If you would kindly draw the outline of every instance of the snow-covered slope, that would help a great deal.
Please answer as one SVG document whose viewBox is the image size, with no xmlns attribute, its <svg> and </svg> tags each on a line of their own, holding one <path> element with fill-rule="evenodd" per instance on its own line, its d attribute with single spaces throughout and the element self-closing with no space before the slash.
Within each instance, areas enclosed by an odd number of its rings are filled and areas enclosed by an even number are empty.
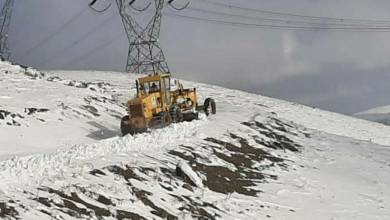
<svg viewBox="0 0 390 220">
<path fill-rule="evenodd" d="M 133 83 L 137 75 L 105 72 L 52 72 L 43 74 L 33 70 L 1 63 L 0 78 L 0 196 L 0 217 L 31 219 L 77 219 L 82 218 L 119 219 L 314 219 L 367 219 L 386 219 L 390 217 L 390 148 L 389 127 L 374 123 L 266 97 L 204 84 L 185 82 L 187 86 L 196 87 L 201 99 L 212 97 L 217 101 L 218 114 L 208 118 L 202 115 L 200 120 L 189 123 L 185 122 L 134 136 L 119 137 L 119 118 L 125 113 L 124 102 L 134 94 Z M 175 166 L 179 163 L 197 178 L 188 178 L 178 175 Z"/>
<path fill-rule="evenodd" d="M 354 114 L 354 116 L 359 118 L 375 122 L 381 123 L 386 125 L 390 125 L 390 106 L 388 105 L 384 106 L 381 106 L 371 109 L 361 112 Z"/>
</svg>

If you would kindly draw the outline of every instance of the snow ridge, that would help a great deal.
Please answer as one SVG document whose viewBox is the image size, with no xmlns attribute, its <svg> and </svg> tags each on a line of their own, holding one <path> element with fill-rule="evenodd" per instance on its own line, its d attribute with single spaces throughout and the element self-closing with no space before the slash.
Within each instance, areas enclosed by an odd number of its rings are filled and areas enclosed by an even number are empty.
<svg viewBox="0 0 390 220">
<path fill-rule="evenodd" d="M 197 131 L 201 124 L 208 123 L 204 117 L 203 119 L 192 123 L 185 122 L 180 124 L 174 124 L 164 129 L 154 130 L 149 133 L 140 134 L 133 136 L 128 135 L 122 138 L 117 137 L 101 141 L 94 144 L 86 145 L 77 145 L 64 150 L 60 150 L 54 153 L 48 154 L 37 154 L 21 157 L 16 156 L 11 159 L 0 162 L 0 177 L 2 180 L 0 185 L 3 189 L 18 183 L 30 183 L 34 180 L 34 184 L 39 184 L 44 179 L 51 179 L 60 178 L 66 172 L 82 172 L 82 167 L 78 167 L 82 161 L 86 161 L 95 158 L 125 152 L 135 152 L 142 153 L 151 152 L 177 146 L 178 143 L 185 143 L 197 137 Z"/>
</svg>

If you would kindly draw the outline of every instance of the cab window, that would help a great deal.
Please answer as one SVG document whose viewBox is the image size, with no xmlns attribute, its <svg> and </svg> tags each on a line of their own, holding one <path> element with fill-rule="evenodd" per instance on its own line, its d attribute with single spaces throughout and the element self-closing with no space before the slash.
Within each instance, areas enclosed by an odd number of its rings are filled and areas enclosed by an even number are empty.
<svg viewBox="0 0 390 220">
<path fill-rule="evenodd" d="M 144 94 L 148 94 L 150 89 L 149 86 L 149 84 L 147 83 L 143 83 L 145 84 L 141 84 L 140 87 L 140 92 Z"/>
<path fill-rule="evenodd" d="M 140 88 L 141 92 L 146 94 L 155 92 L 159 92 L 160 90 L 160 85 L 159 81 L 150 81 L 152 82 L 147 82 L 140 85 Z"/>
<path fill-rule="evenodd" d="M 160 85 L 159 81 L 151 81 L 153 82 L 149 82 L 150 93 L 151 92 L 156 92 L 160 91 Z"/>
</svg>

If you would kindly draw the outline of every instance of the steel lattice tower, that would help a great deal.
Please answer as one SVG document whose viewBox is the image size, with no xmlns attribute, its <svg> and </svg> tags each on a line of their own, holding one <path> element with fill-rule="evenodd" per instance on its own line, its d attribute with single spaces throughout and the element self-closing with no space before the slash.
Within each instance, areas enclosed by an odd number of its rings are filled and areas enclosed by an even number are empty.
<svg viewBox="0 0 390 220">
<path fill-rule="evenodd" d="M 165 0 L 154 0 L 154 14 L 150 21 L 147 23 L 146 27 L 142 27 L 134 18 L 130 13 L 126 11 L 126 5 L 124 4 L 124 0 L 116 0 L 119 11 L 129 42 L 129 48 L 126 67 L 126 72 L 145 74 L 163 72 L 170 72 L 163 52 L 159 45 L 158 39 L 159 39 L 162 14 Z"/>
<path fill-rule="evenodd" d="M 129 43 L 129 48 L 126 66 L 126 72 L 145 74 L 165 72 L 170 72 L 163 52 L 159 44 L 160 29 L 163 9 L 168 5 L 174 9 L 179 11 L 185 9 L 190 3 L 189 1 L 180 7 L 174 5 L 174 0 L 149 0 L 149 4 L 145 7 L 141 9 L 137 9 L 133 4 L 138 0 L 115 0 L 118 7 L 119 13 L 126 32 Z M 143 24 L 136 19 L 144 16 L 153 3 L 153 16 Z M 111 7 L 111 1 L 107 0 L 109 4 L 101 10 L 94 8 L 97 4 L 98 0 L 92 0 L 89 5 L 95 12 L 104 12 Z"/>
<path fill-rule="evenodd" d="M 0 23 L 1 27 L 0 32 L 0 56 L 4 59 L 8 60 L 10 56 L 10 52 L 7 43 L 8 37 L 8 33 L 11 20 L 13 6 L 14 4 L 14 0 L 5 0 L 4 4 L 2 6 L 0 17 Z"/>
</svg>

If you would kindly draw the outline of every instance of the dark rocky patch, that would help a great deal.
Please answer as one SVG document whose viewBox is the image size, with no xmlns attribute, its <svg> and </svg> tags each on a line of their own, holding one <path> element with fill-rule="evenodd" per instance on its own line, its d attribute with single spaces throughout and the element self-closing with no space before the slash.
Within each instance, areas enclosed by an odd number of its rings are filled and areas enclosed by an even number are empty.
<svg viewBox="0 0 390 220">
<path fill-rule="evenodd" d="M 141 216 L 135 213 L 127 211 L 121 210 L 115 210 L 116 214 L 112 214 L 108 209 L 101 208 L 88 203 L 84 201 L 74 192 L 69 195 L 65 193 L 66 189 L 58 190 L 46 187 L 39 189 L 46 191 L 50 193 L 58 196 L 62 199 L 61 202 L 56 202 L 51 199 L 40 197 L 32 199 L 47 207 L 54 209 L 69 215 L 73 217 L 80 218 L 84 218 L 96 217 L 99 219 L 103 219 L 110 216 L 119 219 L 146 219 Z M 90 192 L 83 188 L 78 186 L 72 186 L 79 189 L 81 193 L 88 194 L 93 194 L 97 202 L 110 206 L 115 207 L 116 205 L 108 198 L 102 195 L 97 194 L 94 192 Z M 45 210 L 39 210 L 48 215 L 53 217 L 53 213 L 49 211 Z M 87 208 L 81 208 L 75 204 L 77 203 L 82 204 Z M 150 193 L 146 193 L 144 194 L 150 195 Z"/>
<path fill-rule="evenodd" d="M 256 105 L 261 107 L 268 108 L 270 107 L 263 104 L 257 103 Z"/>
<path fill-rule="evenodd" d="M 299 152 L 301 146 L 288 137 L 289 135 L 298 136 L 299 134 L 289 130 L 298 130 L 297 128 L 278 119 L 272 119 L 267 123 L 261 123 L 256 121 L 244 122 L 243 124 L 259 132 L 259 135 L 251 137 L 256 142 L 255 146 L 251 146 L 248 140 L 232 133 L 227 136 L 233 141 L 224 141 L 213 138 L 206 138 L 205 141 L 210 143 L 202 146 L 203 149 L 214 153 L 211 154 L 236 167 L 232 170 L 224 166 L 207 165 L 208 158 L 204 158 L 193 149 L 183 146 L 179 149 L 169 151 L 168 154 L 178 157 L 187 161 L 191 164 L 193 169 L 208 178 L 202 182 L 211 190 L 226 194 L 234 192 L 249 196 L 255 196 L 261 191 L 253 188 L 262 182 L 266 182 L 269 179 L 276 180 L 277 176 L 264 173 L 263 171 L 275 166 L 285 169 L 288 167 L 285 159 L 274 155 L 265 150 L 264 146 L 273 150 L 279 150 L 295 152 Z M 267 161 L 264 165 L 260 165 L 256 162 Z M 239 145 L 232 144 L 238 141 Z M 263 138 L 264 136 L 268 139 Z"/>
<path fill-rule="evenodd" d="M 21 219 L 17 216 L 19 215 L 15 208 L 13 207 L 8 206 L 6 203 L 0 202 L 0 218 L 8 218 Z"/>
<path fill-rule="evenodd" d="M 175 188 L 175 184 L 172 184 L 173 174 L 174 176 L 174 171 L 165 168 L 161 168 L 162 172 L 171 180 L 168 182 L 164 181 L 156 175 L 155 169 L 147 167 L 139 167 L 133 168 L 128 166 L 124 169 L 117 166 L 112 166 L 105 168 L 111 172 L 121 176 L 128 181 L 131 179 L 135 179 L 141 181 L 149 181 L 135 174 L 134 169 L 136 169 L 140 172 L 152 178 L 156 178 L 162 188 L 170 192 Z M 153 209 L 151 212 L 153 214 L 164 219 L 178 219 L 178 217 L 170 213 L 163 208 L 156 205 L 153 201 L 148 198 L 153 195 L 150 192 L 136 188 L 136 187 L 132 186 L 132 194 L 146 205 Z M 193 206 L 194 207 L 187 207 L 186 210 L 191 210 L 195 213 L 199 214 L 199 215 L 207 213 L 205 210 L 201 210 L 197 209 Z M 130 183 L 127 184 L 131 185 Z"/>
<path fill-rule="evenodd" d="M 40 72 L 37 71 L 30 68 L 26 68 L 24 72 L 24 75 L 28 76 L 30 79 L 34 79 L 34 80 L 38 78 L 38 79 L 42 79 L 45 75 L 44 73 Z"/>
<path fill-rule="evenodd" d="M 118 120 L 122 120 L 121 119 L 123 116 L 123 114 L 117 111 L 110 109 L 106 108 L 106 112 L 108 112 L 108 114 L 115 118 L 117 118 Z"/>
<path fill-rule="evenodd" d="M 52 217 L 53 218 L 54 218 L 51 213 L 45 210 L 38 210 L 41 212 L 47 215 Z"/>
<path fill-rule="evenodd" d="M 80 215 L 89 216 L 93 215 L 92 214 L 91 210 L 92 210 L 94 215 L 99 218 L 101 219 L 104 217 L 112 216 L 109 210 L 95 206 L 86 202 L 79 197 L 77 193 L 73 192 L 72 191 L 70 195 L 65 194 L 64 192 L 47 187 L 39 189 L 41 190 L 49 192 L 48 193 L 57 195 L 62 198 L 63 204 L 59 204 L 55 203 L 51 200 L 45 200 L 44 203 L 46 205 L 51 203 L 59 207 L 63 206 L 62 207 L 61 211 L 71 215 L 71 216 L 80 217 Z M 76 207 L 75 203 L 79 203 L 85 205 L 88 209 Z"/>
<path fill-rule="evenodd" d="M 86 103 L 90 104 L 91 102 L 104 103 L 118 104 L 115 99 L 111 99 L 103 96 L 99 97 L 100 96 L 87 96 L 89 97 L 85 97 L 84 100 Z"/>
<path fill-rule="evenodd" d="M 277 119 L 272 119 L 276 124 L 266 124 L 256 121 L 247 122 L 243 122 L 242 124 L 258 131 L 260 135 L 268 137 L 271 141 L 266 140 L 258 136 L 254 136 L 254 140 L 259 144 L 267 147 L 272 149 L 287 150 L 294 152 L 298 152 L 301 147 L 300 145 L 296 143 L 287 136 L 289 135 L 298 136 L 298 134 L 293 132 L 289 132 L 288 128 L 293 128 L 292 126 Z M 303 133 L 306 137 L 309 134 Z"/>
<path fill-rule="evenodd" d="M 37 201 L 47 207 L 51 207 L 51 205 L 52 201 L 47 198 L 41 197 L 40 197 L 33 199 L 33 200 Z"/>
<path fill-rule="evenodd" d="M 133 192 L 136 197 L 140 200 L 147 206 L 151 207 L 153 209 L 151 212 L 151 213 L 164 219 L 173 220 L 174 220 L 178 219 L 179 218 L 171 214 L 162 208 L 155 205 L 149 198 L 148 200 L 148 196 L 152 195 L 151 193 L 143 190 L 137 189 L 136 187 L 132 187 Z"/>
<path fill-rule="evenodd" d="M 78 88 L 87 88 L 88 86 L 88 84 L 84 82 L 80 82 L 72 80 L 72 81 L 65 82 L 64 85 Z"/>
<path fill-rule="evenodd" d="M 25 108 L 24 112 L 28 115 L 31 115 L 37 113 L 42 113 L 47 112 L 50 110 L 46 108 Z"/>
<path fill-rule="evenodd" d="M 252 161 L 261 161 L 267 159 L 275 163 L 284 162 L 284 159 L 277 157 L 273 156 L 269 153 L 265 151 L 260 148 L 252 147 L 254 146 L 249 145 L 247 140 L 236 135 L 231 132 L 230 137 L 233 139 L 239 139 L 240 147 L 227 142 L 218 140 L 214 138 L 206 138 L 205 140 L 222 146 L 226 149 L 233 153 L 232 156 L 228 157 L 222 156 L 220 153 L 216 152 L 215 153 L 228 160 L 225 160 L 235 165 L 239 167 L 246 167 L 250 168 Z"/>
<path fill-rule="evenodd" d="M 216 211 L 220 211 L 217 207 L 210 203 L 204 202 L 197 202 L 192 199 L 188 196 L 183 196 L 184 200 L 183 201 L 187 202 L 187 205 L 180 208 L 178 209 L 181 210 L 186 210 L 190 212 L 192 216 L 191 217 L 196 219 L 200 219 L 204 220 L 209 219 L 214 220 L 221 216 L 217 214 L 218 213 L 213 214 L 205 210 L 207 209 L 204 208 L 211 208 L 215 210 Z"/>
<path fill-rule="evenodd" d="M 66 104 L 61 102 L 61 104 L 57 105 L 60 107 L 64 110 L 70 109 L 70 107 L 66 105 Z"/>
<path fill-rule="evenodd" d="M 262 181 L 264 182 L 268 179 L 277 179 L 277 176 L 261 173 L 259 169 L 253 167 L 254 162 L 259 162 L 266 159 L 272 162 L 273 166 L 284 166 L 284 159 L 274 156 L 260 148 L 257 148 L 249 145 L 247 140 L 231 133 L 230 138 L 239 140 L 240 146 L 237 146 L 231 143 L 213 138 L 205 138 L 206 141 L 220 146 L 216 149 L 214 145 L 204 145 L 204 147 L 213 152 L 214 155 L 223 160 L 235 166 L 236 169 L 233 171 L 226 167 L 222 166 L 209 165 L 199 162 L 202 156 L 184 149 L 184 153 L 177 150 L 171 150 L 169 154 L 179 157 L 189 162 L 192 166 L 194 170 L 203 174 L 208 178 L 202 182 L 211 190 L 222 193 L 227 194 L 235 192 L 250 196 L 256 196 L 260 191 L 252 188 Z M 261 169 L 269 168 L 269 166 L 265 166 Z"/>
<path fill-rule="evenodd" d="M 93 115 L 93 116 L 98 117 L 101 115 L 99 114 L 97 109 L 94 107 L 90 105 L 83 105 L 81 106 L 80 107 L 80 108 L 87 111 Z"/>
<path fill-rule="evenodd" d="M 50 82 L 55 82 L 63 80 L 59 77 L 57 76 L 56 76 L 51 76 L 46 79 L 46 80 Z"/>
<path fill-rule="evenodd" d="M 140 220 L 145 220 L 147 219 L 135 213 L 131 212 L 118 210 L 117 213 L 116 218 L 119 220 L 125 219 Z"/>
<path fill-rule="evenodd" d="M 101 175 L 102 176 L 106 176 L 106 174 L 102 171 L 98 169 L 95 169 L 89 172 L 91 175 L 97 176 Z"/>
<path fill-rule="evenodd" d="M 15 119 L 21 119 L 25 118 L 25 117 L 17 113 L 13 113 L 6 110 L 1 110 L 0 108 L 0 120 L 7 120 L 6 124 L 10 126 L 21 126 L 21 124 Z"/>
<path fill-rule="evenodd" d="M 135 174 L 135 173 L 131 167 L 126 166 L 126 168 L 124 169 L 118 166 L 111 166 L 106 168 L 107 170 L 115 174 L 122 176 L 125 180 L 129 181 L 129 179 L 135 179 L 141 181 L 145 181 L 145 179 Z"/>
<path fill-rule="evenodd" d="M 5 118 L 11 114 L 11 112 L 4 110 L 0 110 L 0 119 L 4 120 Z"/>
<path fill-rule="evenodd" d="M 10 126 L 20 126 L 22 125 L 18 122 L 14 120 L 13 120 L 10 122 L 5 123 Z"/>
<path fill-rule="evenodd" d="M 226 167 L 220 166 L 208 165 L 196 162 L 196 160 L 192 160 L 193 169 L 207 176 L 207 180 L 203 181 L 204 185 L 208 187 L 211 190 L 217 192 L 226 194 L 236 192 L 242 194 L 252 196 L 254 196 L 261 191 L 249 189 L 250 186 L 255 186 L 255 183 L 251 179 L 246 179 L 243 175 L 238 172 L 232 171 Z M 172 150 L 170 154 L 174 155 Z"/>
<path fill-rule="evenodd" d="M 148 196 L 152 195 L 151 193 L 143 190 L 137 189 L 136 187 L 132 187 L 133 192 L 136 197 L 140 200 L 147 206 L 148 206 L 153 209 L 151 212 L 151 213 L 164 219 L 168 219 L 171 220 L 175 219 L 179 219 L 179 218 L 171 214 L 163 209 L 164 208 L 159 207 L 152 202 L 152 201 L 148 199 Z"/>
<path fill-rule="evenodd" d="M 87 88 L 93 91 L 97 91 L 98 88 L 104 92 L 105 92 L 113 90 L 111 84 L 104 82 L 88 82 L 72 80 L 70 81 L 68 81 L 68 80 L 64 82 L 64 85 L 79 88 Z M 55 80 L 59 81 L 62 80 L 57 77 L 57 78 L 53 78 L 50 80 L 48 81 L 55 81 Z"/>
<path fill-rule="evenodd" d="M 0 119 L 4 120 L 5 119 L 9 116 L 10 117 L 14 119 L 14 118 L 18 118 L 22 119 L 25 118 L 25 117 L 18 113 L 13 113 L 6 110 L 1 110 L 0 108 Z"/>
<path fill-rule="evenodd" d="M 97 201 L 105 205 L 114 205 L 111 200 L 104 196 L 103 195 L 99 195 L 97 199 Z"/>
</svg>

